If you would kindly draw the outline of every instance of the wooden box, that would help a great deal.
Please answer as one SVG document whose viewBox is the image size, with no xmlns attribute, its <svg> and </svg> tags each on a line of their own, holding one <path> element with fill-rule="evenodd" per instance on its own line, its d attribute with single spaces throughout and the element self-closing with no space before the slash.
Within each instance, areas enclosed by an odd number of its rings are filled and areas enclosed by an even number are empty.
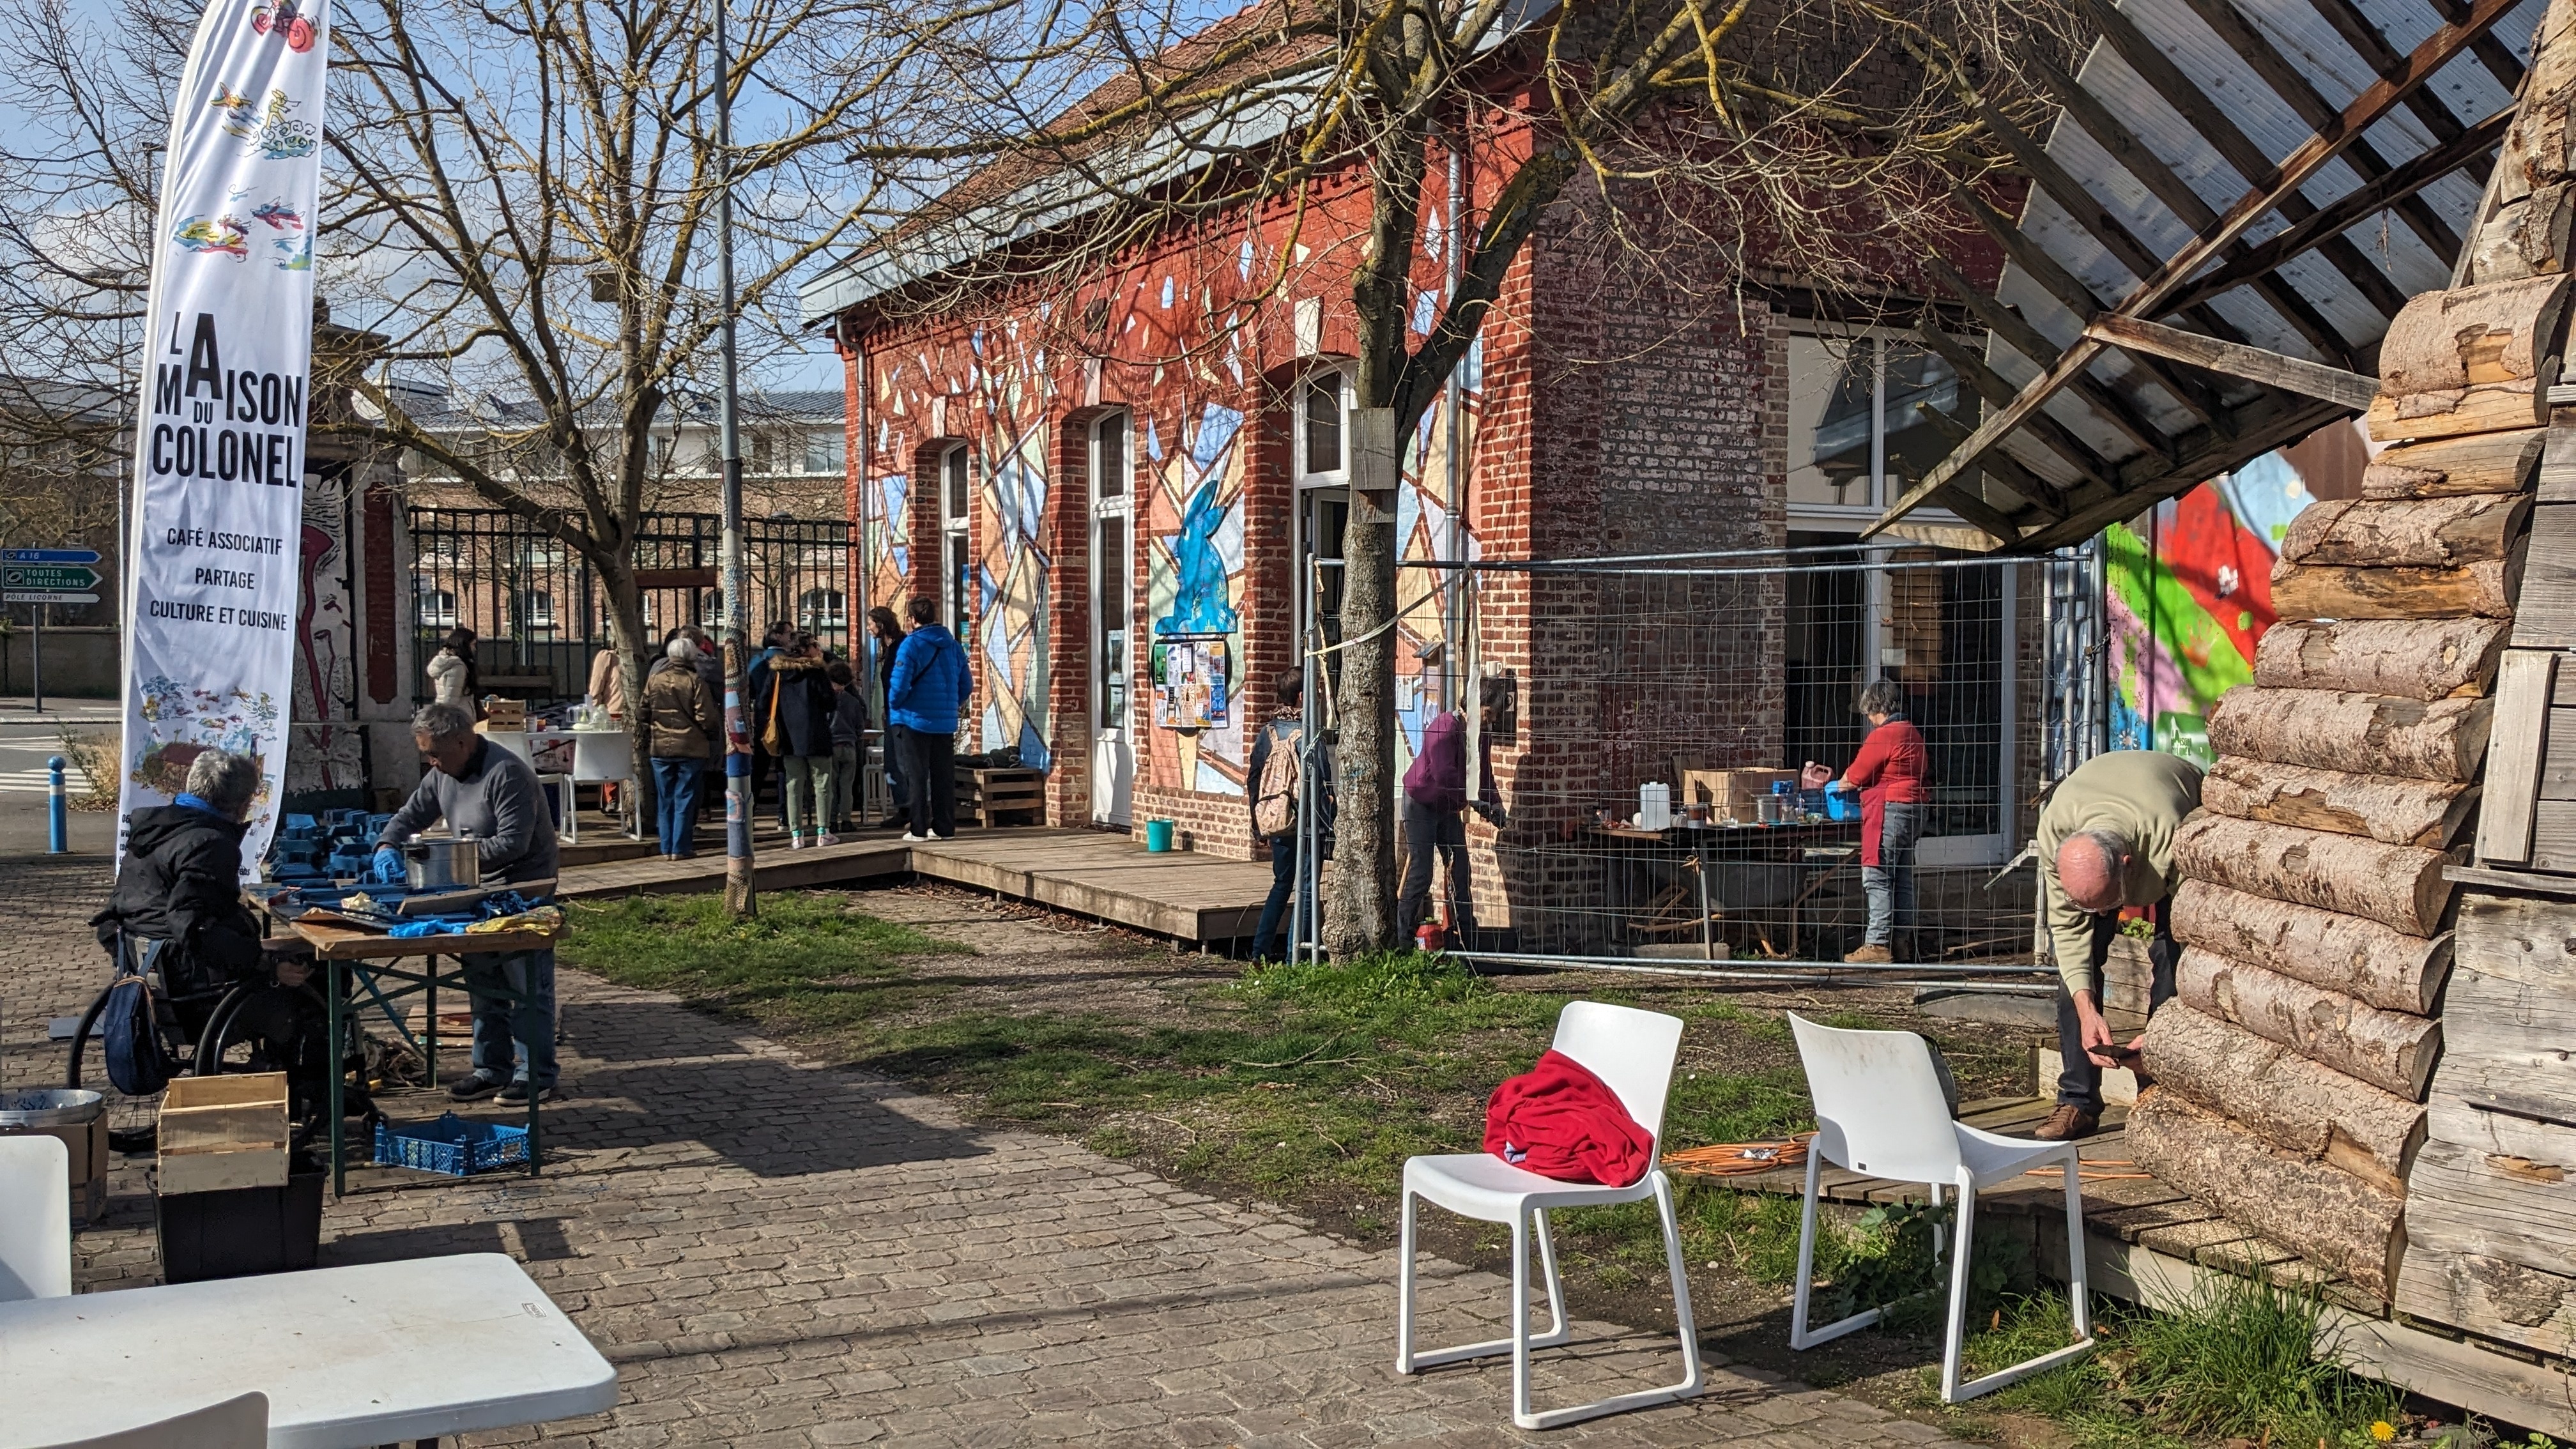
<svg viewBox="0 0 2576 1449">
<path fill-rule="evenodd" d="M 1795 789 L 1799 773 L 1792 770 L 1756 769 L 1708 769 L 1691 768 L 1680 770 L 1674 784 L 1672 806 L 1677 816 L 1691 803 L 1712 805 L 1715 815 L 1749 821 L 1756 817 L 1755 798 L 1773 793 L 1773 783 L 1786 781 Z"/>
<path fill-rule="evenodd" d="M 48 1135 L 64 1142 L 68 1154 L 71 1217 L 77 1225 L 94 1221 L 105 1210 L 111 1162 L 107 1121 L 103 1114 L 86 1123 L 73 1126 L 47 1127 L 0 1127 L 0 1136 Z"/>
<path fill-rule="evenodd" d="M 996 818 L 1004 815 L 1025 816 L 1029 824 L 1043 823 L 1045 772 L 1032 768 L 989 768 L 957 766 L 957 815 L 961 824 L 971 820 L 987 829 L 1003 822 Z"/>
<path fill-rule="evenodd" d="M 174 1078 L 167 1087 L 159 1119 L 157 1191 L 164 1195 L 250 1187 L 282 1187 L 288 1180 L 288 1087 L 283 1072 Z"/>
</svg>

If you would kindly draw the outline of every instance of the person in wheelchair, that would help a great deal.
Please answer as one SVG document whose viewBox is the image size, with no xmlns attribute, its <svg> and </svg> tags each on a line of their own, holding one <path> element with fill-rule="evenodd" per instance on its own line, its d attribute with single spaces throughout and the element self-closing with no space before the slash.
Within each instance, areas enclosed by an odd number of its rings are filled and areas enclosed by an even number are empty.
<svg viewBox="0 0 2576 1449">
<path fill-rule="evenodd" d="M 299 1123 L 321 1111 L 327 1049 L 322 1002 L 308 984 L 310 965 L 300 941 L 264 941 L 258 922 L 241 898 L 241 845 L 251 804 L 261 781 L 260 764 L 252 757 L 210 749 L 191 761 L 186 788 L 171 805 L 141 809 L 129 818 L 124 858 L 108 905 L 91 920 L 99 941 L 117 962 L 119 974 L 146 973 L 157 980 L 153 1015 L 163 1041 L 192 1048 L 186 1061 L 169 1064 L 202 1076 L 226 1069 L 221 1061 L 197 1060 L 211 1049 L 219 1059 L 230 1045 L 247 1045 L 250 1059 L 235 1069 L 288 1072 L 293 1112 Z"/>
</svg>

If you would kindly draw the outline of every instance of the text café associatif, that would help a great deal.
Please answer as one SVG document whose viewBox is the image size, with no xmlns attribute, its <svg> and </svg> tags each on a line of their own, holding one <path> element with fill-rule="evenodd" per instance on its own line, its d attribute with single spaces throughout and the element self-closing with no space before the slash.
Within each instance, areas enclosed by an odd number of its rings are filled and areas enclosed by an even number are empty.
<svg viewBox="0 0 2576 1449">
<path fill-rule="evenodd" d="M 268 372 L 230 371 L 222 367 L 213 316 L 198 314 L 186 365 L 165 362 L 156 368 L 152 415 L 179 419 L 177 423 L 155 423 L 149 439 L 149 466 L 155 475 L 256 482 L 289 488 L 300 484 L 305 378 Z M 255 428 L 215 425 L 256 424 Z"/>
</svg>

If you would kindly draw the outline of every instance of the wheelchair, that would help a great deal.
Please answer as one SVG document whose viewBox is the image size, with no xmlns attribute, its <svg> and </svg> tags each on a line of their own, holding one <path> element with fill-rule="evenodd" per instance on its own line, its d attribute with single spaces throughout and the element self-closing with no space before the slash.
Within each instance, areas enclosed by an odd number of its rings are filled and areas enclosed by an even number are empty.
<svg viewBox="0 0 2576 1449">
<path fill-rule="evenodd" d="M 164 971 L 168 953 L 145 950 L 140 963 L 151 995 L 154 1029 L 172 1077 L 279 1071 L 288 1074 L 292 1144 L 299 1147 L 319 1133 L 326 1100 L 327 1017 L 323 998 L 310 981 L 291 987 L 275 982 L 272 962 L 264 960 L 251 979 L 211 978 L 193 970 Z M 158 1096 L 128 1097 L 113 1090 L 106 1078 L 101 1021 L 133 952 L 122 942 L 110 980 L 81 1015 L 69 1047 L 64 1086 L 80 1090 L 87 1075 L 107 1097 L 111 1149 L 130 1154 L 152 1150 L 157 1140 Z M 352 1103 L 352 1115 L 374 1110 L 361 1085 Z"/>
</svg>

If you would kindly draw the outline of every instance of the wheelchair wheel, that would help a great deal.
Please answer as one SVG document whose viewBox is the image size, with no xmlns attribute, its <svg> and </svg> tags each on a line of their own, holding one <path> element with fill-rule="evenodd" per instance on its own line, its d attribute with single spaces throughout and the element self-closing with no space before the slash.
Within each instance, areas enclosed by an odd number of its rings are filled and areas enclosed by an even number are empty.
<svg viewBox="0 0 2576 1449">
<path fill-rule="evenodd" d="M 105 1094 L 111 1149 L 130 1154 L 151 1151 L 157 1141 L 158 1094 L 136 1098 L 119 1092 L 106 1078 L 103 1062 L 103 1038 L 93 1036 L 114 989 L 104 988 L 81 1017 L 68 1053 L 65 1087 L 78 1090 L 93 1067 L 92 1041 L 101 1041 L 94 1087 Z M 204 1032 L 182 1060 L 172 1051 L 171 1075 L 206 1075 L 223 1070 L 222 1053 L 227 1044 L 225 1034 L 250 990 L 246 984 L 236 984 L 219 999 Z M 175 1044 L 165 1041 L 165 1052 Z"/>
</svg>

